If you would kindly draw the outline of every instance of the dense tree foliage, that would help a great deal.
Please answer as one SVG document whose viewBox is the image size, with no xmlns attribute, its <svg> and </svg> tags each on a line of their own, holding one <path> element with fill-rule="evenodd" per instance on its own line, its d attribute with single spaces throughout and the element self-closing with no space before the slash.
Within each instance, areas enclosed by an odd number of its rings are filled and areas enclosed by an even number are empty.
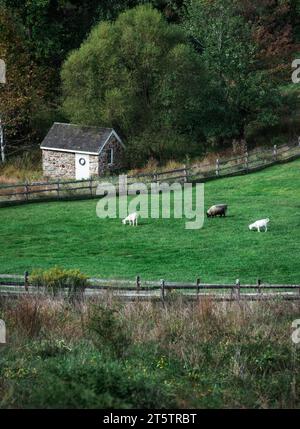
<svg viewBox="0 0 300 429">
<path fill-rule="evenodd" d="M 195 46 L 198 50 L 209 74 L 210 84 L 207 95 L 208 100 L 208 119 L 205 126 L 207 136 L 239 138 L 244 140 L 247 127 L 254 123 L 272 125 L 276 122 L 280 98 L 275 86 L 264 70 L 260 70 L 257 58 L 258 50 L 252 37 L 250 25 L 238 11 L 237 4 L 231 0 L 216 0 L 212 2 L 208 0 L 190 0 L 187 5 L 186 18 L 184 22 L 184 26 Z"/>
<path fill-rule="evenodd" d="M 174 156 L 179 143 L 181 153 L 184 153 L 184 144 L 183 131 L 190 148 L 188 140 L 190 133 L 196 132 L 192 117 L 197 112 L 197 101 L 201 100 L 202 68 L 198 56 L 187 44 L 183 33 L 179 27 L 167 23 L 161 14 L 150 6 L 141 6 L 120 14 L 114 23 L 102 23 L 94 29 L 85 43 L 69 57 L 63 68 L 62 75 L 64 94 L 64 107 L 68 116 L 73 122 L 97 125 L 113 126 L 127 139 L 135 140 L 133 151 L 143 157 L 152 155 L 161 159 L 170 156 Z"/>
<path fill-rule="evenodd" d="M 298 0 L 284 0 L 280 1 L 274 0 L 238 0 L 236 4 L 239 12 L 251 26 L 253 39 L 257 46 L 257 58 L 260 63 L 260 67 L 269 71 L 273 78 L 276 78 L 282 82 L 282 80 L 288 80 L 290 76 L 290 64 L 291 56 L 299 49 L 296 38 L 297 24 L 297 10 L 299 11 L 299 4 Z"/>
<path fill-rule="evenodd" d="M 261 127 L 269 128 L 284 116 L 290 118 L 289 99 L 282 97 L 282 85 L 290 83 L 291 61 L 300 53 L 300 9 L 299 0 L 165 0 L 0 0 L 0 57 L 7 62 L 7 84 L 0 87 L 0 112 L 5 125 L 5 132 L 8 148 L 36 143 L 40 141 L 53 121 L 66 120 L 113 126 L 128 140 L 130 157 L 135 162 L 143 162 L 150 156 L 162 160 L 170 156 L 182 157 L 199 153 L 206 147 L 214 143 L 223 146 L 235 139 L 242 139 Z M 65 89 L 62 95 L 61 75 Z M 143 6 L 138 13 L 137 6 Z"/>
<path fill-rule="evenodd" d="M 31 60 L 30 55 L 25 42 L 25 36 L 20 26 L 16 24 L 11 14 L 6 9 L 0 9 L 0 31 L 1 35 L 0 44 L 0 56 L 5 62 L 8 70 L 7 77 L 7 83 L 4 85 L 0 85 L 0 110 L 2 121 L 5 125 L 5 129 L 7 138 L 19 142 L 23 135 L 30 136 L 32 129 L 30 125 L 33 112 L 33 98 L 38 104 L 38 92 L 34 82 L 36 82 L 37 70 L 34 64 Z"/>
<path fill-rule="evenodd" d="M 118 14 L 139 4 L 148 3 L 153 3 L 159 10 L 164 11 L 166 15 L 170 20 L 174 20 L 178 19 L 178 10 L 183 1 L 181 0 L 136 0 L 35 0 L 0 0 L 0 4 L 8 8 L 14 13 L 15 19 L 19 21 L 22 25 L 26 34 L 28 46 L 32 55 L 38 62 L 47 64 L 47 66 L 59 66 L 70 50 L 79 47 L 93 25 L 103 20 L 111 20 L 116 18 Z"/>
<path fill-rule="evenodd" d="M 116 18 L 120 12 L 142 3 L 148 3 L 147 0 L 6 0 L 0 0 L 0 14 L 1 18 L 0 33 L 0 58 L 6 60 L 8 67 L 8 83 L 6 87 L 1 86 L 1 110 L 6 129 L 6 137 L 9 147 L 16 145 L 22 145 L 26 142 L 32 143 L 41 139 L 53 120 L 61 118 L 60 107 L 60 67 L 69 52 L 73 49 L 78 48 L 89 32 L 92 26 L 102 20 L 111 20 Z M 178 7 L 182 4 L 182 0 L 154 0 L 153 2 L 158 9 L 162 10 L 170 21 L 178 21 Z"/>
</svg>

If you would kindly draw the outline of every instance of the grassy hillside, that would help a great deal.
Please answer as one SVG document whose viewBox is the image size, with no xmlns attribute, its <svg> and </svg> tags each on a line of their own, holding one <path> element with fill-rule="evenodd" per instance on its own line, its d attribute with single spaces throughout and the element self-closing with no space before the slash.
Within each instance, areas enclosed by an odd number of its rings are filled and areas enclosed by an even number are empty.
<svg viewBox="0 0 300 429">
<path fill-rule="evenodd" d="M 185 219 L 142 219 L 138 228 L 124 227 L 119 219 L 100 220 L 96 215 L 96 200 L 85 201 L 41 203 L 0 209 L 0 237 L 1 242 L 0 271 L 4 273 L 19 273 L 39 267 L 44 268 L 56 265 L 78 268 L 89 275 L 113 278 L 132 278 L 139 273 L 143 279 L 194 280 L 198 277 L 207 282 L 231 282 L 238 278 L 243 282 L 254 282 L 258 277 L 267 282 L 280 282 L 295 283 L 300 281 L 300 160 L 274 167 L 252 175 L 216 180 L 205 185 L 205 208 L 222 201 L 229 205 L 228 218 L 205 219 L 204 228 L 197 230 L 185 230 Z M 270 227 L 267 233 L 258 233 L 248 230 L 248 223 L 264 217 L 270 217 Z"/>
</svg>

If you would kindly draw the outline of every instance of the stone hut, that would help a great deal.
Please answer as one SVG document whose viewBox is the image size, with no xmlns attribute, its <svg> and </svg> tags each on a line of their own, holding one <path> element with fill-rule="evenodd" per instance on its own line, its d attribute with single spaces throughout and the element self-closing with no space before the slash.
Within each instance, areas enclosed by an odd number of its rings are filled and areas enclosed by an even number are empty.
<svg viewBox="0 0 300 429">
<path fill-rule="evenodd" d="M 125 147 L 121 139 L 113 129 L 60 123 L 54 123 L 41 145 L 42 155 L 43 172 L 45 177 L 66 179 L 73 178 L 79 180 L 101 175 L 118 170 L 124 166 L 124 153 Z"/>
</svg>

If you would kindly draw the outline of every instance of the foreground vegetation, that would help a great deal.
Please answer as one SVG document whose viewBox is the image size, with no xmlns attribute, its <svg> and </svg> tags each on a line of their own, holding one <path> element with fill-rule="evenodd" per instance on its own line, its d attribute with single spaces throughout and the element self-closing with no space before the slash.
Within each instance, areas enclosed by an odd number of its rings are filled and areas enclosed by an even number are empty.
<svg viewBox="0 0 300 429">
<path fill-rule="evenodd" d="M 42 297 L 38 298 L 26 297 L 16 301 L 0 302 L 0 318 L 6 320 L 8 343 L 0 349 L 0 408 L 7 408 L 160 408 L 164 407 L 199 408 L 237 407 L 242 408 L 299 408 L 300 352 L 291 341 L 291 322 L 299 316 L 299 303 L 285 303 L 281 302 L 246 304 L 218 304 L 205 300 L 193 305 L 182 302 L 179 298 L 173 297 L 171 303 L 164 308 L 160 304 L 138 303 L 120 305 L 108 296 L 104 302 L 90 302 L 75 307 L 63 301 Z"/>
<path fill-rule="evenodd" d="M 198 230 L 185 230 L 186 219 L 141 219 L 137 228 L 122 225 L 120 219 L 99 219 L 96 215 L 96 200 L 65 202 L 37 203 L 14 207 L 0 208 L 1 273 L 21 273 L 38 268 L 49 268 L 56 265 L 68 268 L 79 269 L 87 275 L 108 278 L 134 278 L 139 274 L 143 279 L 154 280 L 193 281 L 200 276 L 203 282 L 234 282 L 239 277 L 242 283 L 255 282 L 257 278 L 270 283 L 299 283 L 300 276 L 299 173 L 300 160 L 272 167 L 258 173 L 208 182 L 205 186 L 205 207 L 222 202 L 229 204 L 228 218 L 205 219 L 203 228 Z M 270 226 L 267 234 L 248 231 L 248 223 L 264 217 L 270 217 Z"/>
</svg>

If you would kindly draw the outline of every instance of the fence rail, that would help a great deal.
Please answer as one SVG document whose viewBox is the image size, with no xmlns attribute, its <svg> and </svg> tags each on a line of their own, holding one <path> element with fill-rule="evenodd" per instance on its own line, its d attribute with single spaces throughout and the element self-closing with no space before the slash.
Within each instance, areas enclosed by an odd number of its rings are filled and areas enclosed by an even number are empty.
<svg viewBox="0 0 300 429">
<path fill-rule="evenodd" d="M 171 183 L 175 181 L 186 182 L 202 182 L 216 178 L 226 177 L 253 172 L 275 164 L 295 159 L 300 157 L 300 138 L 296 144 L 290 145 L 275 146 L 269 149 L 263 149 L 259 151 L 246 152 L 243 154 L 227 159 L 217 159 L 215 165 L 211 164 L 198 164 L 175 169 L 171 170 L 140 174 L 133 176 L 127 176 L 128 184 L 131 184 L 142 181 L 146 184 L 163 181 Z M 98 177 L 85 180 L 73 180 L 61 181 L 61 180 L 42 182 L 27 182 L 19 184 L 0 186 L 0 206 L 11 203 L 20 202 L 39 201 L 45 199 L 55 199 L 92 198 L 96 196 L 96 190 L 99 183 L 104 180 L 109 180 L 114 184 L 118 186 L 118 177 L 103 178 Z"/>
<path fill-rule="evenodd" d="M 181 291 L 180 296 L 194 300 L 203 297 L 208 297 L 214 300 L 224 301 L 229 300 L 233 301 L 240 300 L 262 300 L 278 298 L 292 300 L 300 300 L 300 284 L 273 284 L 263 283 L 260 279 L 254 284 L 242 284 L 238 278 L 233 284 L 214 284 L 202 283 L 199 277 L 194 283 L 188 282 L 168 282 L 163 279 L 159 281 L 142 281 L 140 276 L 136 276 L 135 280 L 121 280 L 93 278 L 88 279 L 89 285 L 85 290 L 85 297 L 101 297 L 105 291 L 109 291 L 119 298 L 129 300 L 139 299 L 146 300 L 156 299 L 165 303 L 171 295 L 169 294 L 173 291 Z M 37 294 L 45 292 L 45 288 L 41 286 L 31 284 L 28 272 L 25 272 L 25 276 L 4 274 L 0 274 L 0 296 L 12 296 L 16 297 L 26 294 Z M 65 287 L 61 292 L 65 294 L 69 291 Z"/>
</svg>

